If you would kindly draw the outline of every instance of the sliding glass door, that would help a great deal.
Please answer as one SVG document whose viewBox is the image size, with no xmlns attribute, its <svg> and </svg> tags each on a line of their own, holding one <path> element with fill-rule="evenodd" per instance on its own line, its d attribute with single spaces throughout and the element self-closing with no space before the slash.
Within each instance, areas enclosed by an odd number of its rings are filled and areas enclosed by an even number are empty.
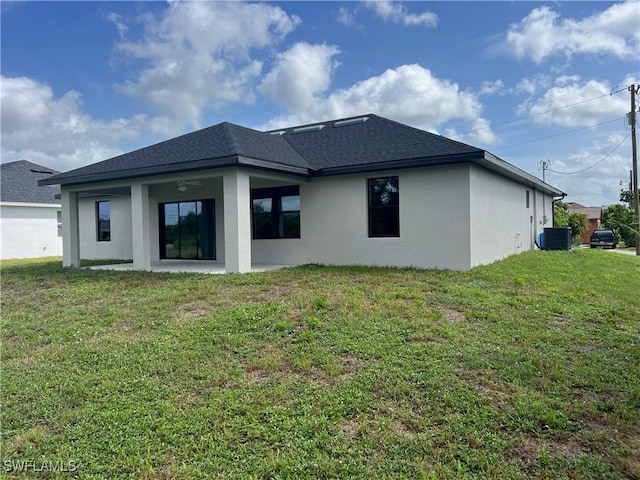
<svg viewBox="0 0 640 480">
<path fill-rule="evenodd" d="M 203 259 L 212 260 L 216 259 L 215 250 L 215 204 L 213 199 L 184 202 L 164 203 L 159 205 L 160 233 L 160 259 Z"/>
</svg>

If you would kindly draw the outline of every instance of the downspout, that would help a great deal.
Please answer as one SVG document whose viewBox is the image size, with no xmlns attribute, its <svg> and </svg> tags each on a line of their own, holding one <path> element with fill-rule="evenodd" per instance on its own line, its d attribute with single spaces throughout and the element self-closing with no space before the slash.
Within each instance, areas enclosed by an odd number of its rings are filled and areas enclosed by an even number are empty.
<svg viewBox="0 0 640 480">
<path fill-rule="evenodd" d="M 555 203 L 559 201 L 562 201 L 567 195 L 566 193 L 562 193 L 562 196 L 559 198 L 553 200 L 552 203 L 552 227 L 555 227 Z"/>
</svg>

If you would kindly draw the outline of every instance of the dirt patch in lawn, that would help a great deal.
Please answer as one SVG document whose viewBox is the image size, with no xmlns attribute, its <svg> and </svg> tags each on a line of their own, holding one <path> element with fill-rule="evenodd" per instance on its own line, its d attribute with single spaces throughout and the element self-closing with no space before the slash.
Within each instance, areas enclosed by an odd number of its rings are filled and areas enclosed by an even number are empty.
<svg viewBox="0 0 640 480">
<path fill-rule="evenodd" d="M 465 314 L 462 312 L 448 308 L 443 308 L 444 314 L 445 317 L 447 321 L 454 324 L 459 322 L 465 319 Z"/>
</svg>

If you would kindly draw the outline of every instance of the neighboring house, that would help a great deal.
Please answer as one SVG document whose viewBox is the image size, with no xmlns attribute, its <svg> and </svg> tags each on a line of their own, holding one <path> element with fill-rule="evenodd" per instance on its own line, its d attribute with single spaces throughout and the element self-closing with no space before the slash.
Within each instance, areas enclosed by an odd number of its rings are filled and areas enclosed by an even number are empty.
<svg viewBox="0 0 640 480">
<path fill-rule="evenodd" d="M 600 207 L 586 207 L 578 203 L 572 202 L 568 202 L 567 207 L 568 211 L 571 212 L 585 214 L 588 220 L 588 230 L 582 235 L 582 244 L 590 244 L 590 237 L 594 230 L 601 228 L 602 208 Z"/>
<path fill-rule="evenodd" d="M 56 196 L 61 190 L 54 186 L 38 186 L 38 180 L 47 179 L 60 172 L 21 159 L 21 161 L 0 164 L 0 258 L 5 259 L 62 256 L 62 234 L 60 226 L 61 212 L 61 202 Z"/>
<path fill-rule="evenodd" d="M 266 132 L 261 132 L 226 122 L 40 181 L 41 185 L 62 185 L 64 266 L 78 266 L 81 259 L 132 259 L 135 269 L 149 270 L 167 259 L 205 259 L 223 264 L 226 272 L 247 272 L 256 264 L 293 265 L 310 263 L 403 266 L 464 270 L 534 248 L 537 233 L 552 223 L 552 200 L 563 192 L 481 149 L 371 114 Z"/>
</svg>

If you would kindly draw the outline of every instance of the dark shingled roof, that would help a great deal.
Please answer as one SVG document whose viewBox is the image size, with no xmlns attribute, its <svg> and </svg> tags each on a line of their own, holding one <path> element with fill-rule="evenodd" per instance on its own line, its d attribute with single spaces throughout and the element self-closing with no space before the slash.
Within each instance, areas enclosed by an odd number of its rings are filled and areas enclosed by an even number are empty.
<svg viewBox="0 0 640 480">
<path fill-rule="evenodd" d="M 222 166 L 236 165 L 240 156 L 272 163 L 275 168 L 298 167 L 306 170 L 309 164 L 286 142 L 278 136 L 225 122 L 220 124 L 190 133 L 124 154 L 56 176 L 55 179 L 64 184 L 68 181 L 97 181 L 161 173 L 167 173 Z"/>
<path fill-rule="evenodd" d="M 28 203 L 55 204 L 60 204 L 60 200 L 55 198 L 56 194 L 60 193 L 60 188 L 52 186 L 38 186 L 38 181 L 50 178 L 61 172 L 24 160 L 14 162 L 4 163 L 0 165 L 0 176 L 1 180 L 0 191 L 0 201 L 5 202 Z"/>
<path fill-rule="evenodd" d="M 245 166 L 301 175 L 308 177 L 409 167 L 472 162 L 529 185 L 541 185 L 555 193 L 561 192 L 481 149 L 371 114 L 329 121 L 266 132 L 262 132 L 225 122 L 100 162 L 43 180 L 40 184 L 55 184 L 68 185 L 233 166 Z"/>
<path fill-rule="evenodd" d="M 355 118 L 353 124 L 348 121 L 331 121 L 312 125 L 325 125 L 319 130 L 305 132 L 306 126 L 296 127 L 279 130 L 284 138 L 304 157 L 314 170 L 320 171 L 327 169 L 360 166 L 375 167 L 376 164 L 420 159 L 425 160 L 460 155 L 475 154 L 479 156 L 483 155 L 483 150 L 434 134 L 392 121 L 375 115 L 371 114 Z"/>
</svg>

